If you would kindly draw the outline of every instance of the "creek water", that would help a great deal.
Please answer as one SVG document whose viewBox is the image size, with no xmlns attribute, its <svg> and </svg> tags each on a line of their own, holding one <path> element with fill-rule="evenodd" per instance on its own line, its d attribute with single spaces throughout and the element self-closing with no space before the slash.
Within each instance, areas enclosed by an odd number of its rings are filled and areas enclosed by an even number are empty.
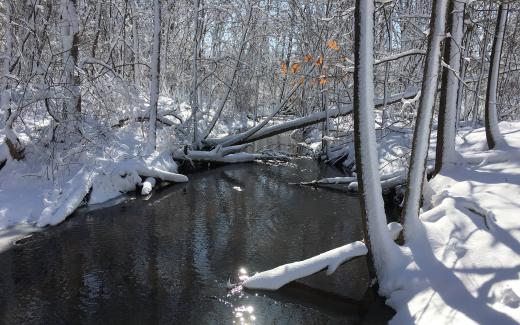
<svg viewBox="0 0 520 325">
<path fill-rule="evenodd" d="M 365 258 L 359 258 L 343 265 L 331 277 L 321 273 L 309 277 L 274 292 L 254 291 L 228 291 L 226 283 L 235 281 L 239 272 L 253 273 L 309 257 L 362 238 L 358 198 L 338 189 L 305 187 L 289 184 L 327 176 L 337 176 L 338 171 L 309 159 L 298 159 L 288 163 L 254 163 L 219 167 L 190 174 L 190 183 L 173 185 L 156 191 L 150 198 L 128 197 L 117 205 L 96 209 L 81 209 L 61 224 L 30 235 L 0 254 L 0 324 L 75 324 L 84 323 L 107 324 L 253 324 L 385 324 L 393 313 L 370 288 Z"/>
</svg>

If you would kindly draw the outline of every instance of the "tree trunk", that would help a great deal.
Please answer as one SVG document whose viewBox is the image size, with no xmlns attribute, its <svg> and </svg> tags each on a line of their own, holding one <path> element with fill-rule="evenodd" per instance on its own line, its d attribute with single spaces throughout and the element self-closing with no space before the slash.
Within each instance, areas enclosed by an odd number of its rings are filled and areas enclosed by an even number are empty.
<svg viewBox="0 0 520 325">
<path fill-rule="evenodd" d="M 79 130 L 79 116 L 81 112 L 81 101 L 80 78 L 79 74 L 76 68 L 78 64 L 79 54 L 79 20 L 76 5 L 77 0 L 62 0 L 61 7 L 62 29 L 63 63 L 63 76 L 65 88 L 65 95 L 66 99 L 63 104 L 63 120 L 66 125 L 66 130 L 65 139 L 70 139 L 70 135 Z"/>
<path fill-rule="evenodd" d="M 161 0 L 154 0 L 154 20 L 153 39 L 151 63 L 150 101 L 149 124 L 147 144 L 144 152 L 148 155 L 154 152 L 156 148 L 156 134 L 157 112 L 158 101 L 159 93 L 160 71 L 161 36 Z"/>
<path fill-rule="evenodd" d="M 451 69 L 445 67 L 442 77 L 441 95 L 440 102 L 438 120 L 436 153 L 435 168 L 434 173 L 436 174 L 441 170 L 443 166 L 449 163 L 454 163 L 456 159 L 455 146 L 458 93 L 459 82 L 458 78 L 461 70 L 461 47 L 463 35 L 464 3 L 456 0 L 451 0 L 449 6 L 448 27 L 451 38 L 445 42 L 444 53 L 444 59 L 447 60 Z"/>
<path fill-rule="evenodd" d="M 13 42 L 13 32 L 12 28 L 13 24 L 12 19 L 12 5 L 11 1 L 7 1 L 5 8 L 6 25 L 5 36 L 5 51 L 2 66 L 0 72 L 0 110 L 4 112 L 5 119 L 4 124 L 4 129 L 5 137 L 4 142 L 8 149 L 10 157 L 13 159 L 20 160 L 24 158 L 24 149 L 13 129 L 14 122 L 18 116 L 20 111 L 20 107 L 15 112 L 11 112 L 10 107 L 10 92 L 8 78 L 12 56 Z M 2 167 L 8 157 L 0 157 L 0 165 Z"/>
<path fill-rule="evenodd" d="M 355 150 L 362 217 L 363 230 L 365 244 L 369 250 L 368 255 L 374 264 L 369 267 L 372 275 L 376 274 L 379 280 L 381 290 L 383 294 L 388 293 L 388 288 L 385 287 L 385 271 L 390 269 L 398 250 L 387 230 L 386 219 L 379 174 L 379 168 L 376 143 L 374 111 L 373 48 L 373 26 L 374 4 L 372 0 L 357 0 L 355 11 L 355 59 L 353 111 L 354 115 L 354 134 Z"/>
<path fill-rule="evenodd" d="M 497 99 L 497 89 L 503 40 L 503 36 L 505 31 L 508 11 L 508 5 L 500 4 L 499 9 L 492 50 L 491 55 L 488 81 L 485 108 L 485 126 L 487 143 L 489 149 L 493 149 L 497 147 L 503 146 L 505 142 L 500 132 L 498 124 L 498 116 L 496 103 Z"/>
<path fill-rule="evenodd" d="M 198 112 L 198 69 L 197 58 L 199 51 L 199 28 L 200 30 L 199 16 L 200 0 L 195 0 L 193 9 L 194 29 L 193 47 L 192 60 L 192 86 L 190 96 L 190 101 L 192 113 L 193 139 L 193 145 L 196 149 L 199 145 L 198 126 L 197 114 Z"/>
<path fill-rule="evenodd" d="M 433 115 L 440 64 L 441 45 L 445 32 L 446 12 L 448 0 L 434 0 L 432 6 L 432 11 L 430 25 L 429 43 L 423 75 L 422 87 L 420 101 L 415 125 L 411 157 L 408 175 L 408 183 L 406 191 L 402 216 L 402 223 L 404 227 L 404 235 L 406 240 L 410 239 L 414 234 L 419 222 L 418 218 L 422 193 L 423 183 L 425 178 L 426 166 Z"/>
</svg>

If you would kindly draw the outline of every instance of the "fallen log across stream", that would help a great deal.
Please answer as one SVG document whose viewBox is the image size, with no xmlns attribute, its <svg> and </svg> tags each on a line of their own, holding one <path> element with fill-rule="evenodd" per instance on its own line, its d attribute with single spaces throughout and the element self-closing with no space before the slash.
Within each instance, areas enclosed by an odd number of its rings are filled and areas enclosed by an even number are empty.
<svg viewBox="0 0 520 325">
<path fill-rule="evenodd" d="M 347 104 L 339 108 L 334 108 L 324 111 L 316 112 L 304 117 L 294 119 L 286 122 L 271 126 L 262 128 L 244 139 L 241 134 L 231 135 L 220 138 L 209 138 L 201 141 L 206 148 L 213 148 L 220 144 L 225 143 L 229 145 L 238 145 L 252 142 L 283 133 L 326 121 L 329 118 L 335 118 L 348 115 L 352 113 L 352 104 Z M 387 105 L 393 104 L 401 101 L 404 99 L 414 98 L 417 94 L 419 90 L 417 89 L 411 89 L 404 92 L 387 97 Z M 381 107 L 385 104 L 382 98 L 376 98 L 375 103 L 376 107 Z"/>
</svg>

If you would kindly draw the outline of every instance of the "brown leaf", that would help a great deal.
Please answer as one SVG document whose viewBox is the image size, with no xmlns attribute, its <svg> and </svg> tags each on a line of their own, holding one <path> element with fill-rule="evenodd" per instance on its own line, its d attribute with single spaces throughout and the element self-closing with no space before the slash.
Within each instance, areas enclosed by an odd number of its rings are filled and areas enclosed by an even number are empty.
<svg viewBox="0 0 520 325">
<path fill-rule="evenodd" d="M 339 51 L 340 49 L 340 48 L 335 40 L 331 40 L 327 41 L 327 47 L 336 51 Z"/>
<path fill-rule="evenodd" d="M 294 75 L 295 74 L 299 71 L 300 67 L 300 64 L 298 63 L 293 63 L 291 66 L 291 71 Z"/>
<path fill-rule="evenodd" d="M 284 75 L 284 78 L 287 74 L 287 66 L 284 61 L 283 63 L 282 61 L 281 66 L 281 73 L 283 77 Z"/>
<path fill-rule="evenodd" d="M 323 64 L 323 55 L 319 55 L 321 56 L 315 61 L 317 62 L 315 62 L 317 66 L 319 66 Z"/>
</svg>

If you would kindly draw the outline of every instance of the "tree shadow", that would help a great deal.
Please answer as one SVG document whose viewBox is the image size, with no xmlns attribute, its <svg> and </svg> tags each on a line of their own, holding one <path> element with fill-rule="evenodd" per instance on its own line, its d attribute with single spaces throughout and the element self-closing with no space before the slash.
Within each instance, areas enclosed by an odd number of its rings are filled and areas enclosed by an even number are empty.
<svg viewBox="0 0 520 325">
<path fill-rule="evenodd" d="M 433 252 L 433 248 L 428 240 L 427 232 L 423 224 L 419 224 L 416 235 L 418 239 L 416 241 L 414 247 L 411 251 L 415 262 L 428 281 L 434 292 L 439 295 L 447 306 L 454 310 L 463 314 L 477 323 L 494 324 L 517 324 L 517 322 L 509 316 L 494 309 L 487 305 L 484 297 L 480 295 L 476 298 L 468 291 L 462 281 L 457 277 L 452 269 L 447 267 L 440 261 L 436 257 Z"/>
</svg>

